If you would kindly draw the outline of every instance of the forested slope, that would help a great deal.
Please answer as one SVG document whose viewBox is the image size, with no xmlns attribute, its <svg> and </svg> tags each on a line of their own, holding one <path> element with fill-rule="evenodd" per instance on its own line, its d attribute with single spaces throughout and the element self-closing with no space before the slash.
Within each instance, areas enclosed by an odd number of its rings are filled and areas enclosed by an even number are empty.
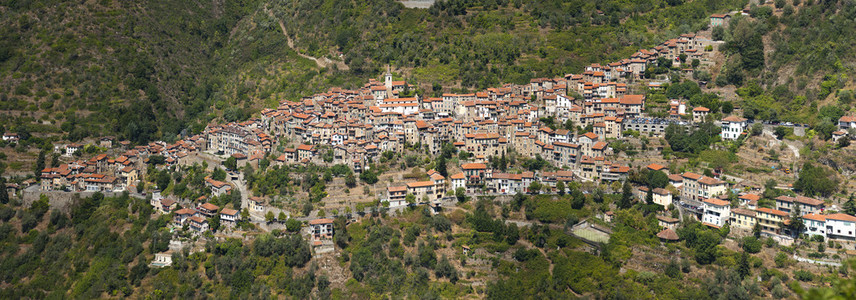
<svg viewBox="0 0 856 300">
<path fill-rule="evenodd" d="M 532 77 L 549 77 L 577 71 L 591 62 L 603 62 L 625 58 L 641 48 L 653 46 L 682 33 L 693 32 L 706 28 L 710 13 L 742 8 L 745 2 L 732 0 L 674 1 L 493 1 L 439 1 L 427 10 L 402 9 L 395 1 L 322 1 L 278 0 L 273 7 L 277 17 L 281 18 L 301 49 L 320 55 L 341 52 L 349 66 L 357 72 L 375 73 L 386 64 L 409 70 L 419 83 L 459 84 L 464 87 L 482 88 L 508 82 L 525 83 Z"/>
</svg>

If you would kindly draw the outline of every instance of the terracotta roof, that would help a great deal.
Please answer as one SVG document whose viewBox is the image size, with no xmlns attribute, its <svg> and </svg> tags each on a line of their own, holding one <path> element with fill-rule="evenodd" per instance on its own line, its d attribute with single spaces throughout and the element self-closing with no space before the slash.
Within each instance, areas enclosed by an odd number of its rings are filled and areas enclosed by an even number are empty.
<svg viewBox="0 0 856 300">
<path fill-rule="evenodd" d="M 743 194 L 745 195 L 741 195 L 737 198 L 742 199 L 743 199 L 751 201 L 756 201 L 761 199 L 760 195 L 754 194 Z"/>
<path fill-rule="evenodd" d="M 679 240 L 679 237 L 674 230 L 668 228 L 663 230 L 657 234 L 657 237 L 662 239 L 664 240 L 675 241 Z"/>
<path fill-rule="evenodd" d="M 817 206 L 822 205 L 825 203 L 821 200 L 820 200 L 808 197 L 801 196 L 791 197 L 783 195 L 776 198 L 777 201 L 789 202 L 791 203 L 796 202 L 812 206 Z"/>
<path fill-rule="evenodd" d="M 712 198 L 704 200 L 705 204 L 706 203 L 718 206 L 727 206 L 731 204 L 727 201 L 717 199 L 713 198 Z"/>
<path fill-rule="evenodd" d="M 743 215 L 750 216 L 754 217 L 756 214 L 756 212 L 752 210 L 745 209 L 739 208 L 734 208 L 730 210 L 732 214 L 738 214 Z"/>
<path fill-rule="evenodd" d="M 310 226 L 311 225 L 328 224 L 332 224 L 334 220 L 330 219 L 322 218 L 321 219 L 317 219 L 309 221 Z"/>
<path fill-rule="evenodd" d="M 714 228 L 718 229 L 721 228 L 721 227 L 711 223 L 706 222 L 702 222 L 702 226 L 703 225 Z"/>
<path fill-rule="evenodd" d="M 817 214 L 807 214 L 802 216 L 803 219 L 807 219 L 814 220 L 818 221 L 825 222 L 827 218 L 826 216 Z"/>
<path fill-rule="evenodd" d="M 407 188 L 407 186 L 396 186 L 394 187 L 389 187 L 387 188 L 388 192 L 405 192 Z"/>
<path fill-rule="evenodd" d="M 665 168 L 666 167 L 655 163 L 652 163 L 648 165 L 647 168 L 656 171 L 661 170 Z"/>
<path fill-rule="evenodd" d="M 782 211 L 768 208 L 765 208 L 761 207 L 763 208 L 759 208 L 755 211 L 760 212 L 776 215 L 783 217 L 787 217 L 788 215 L 787 213 Z"/>
<path fill-rule="evenodd" d="M 838 120 L 841 122 L 856 122 L 856 116 L 843 116 Z"/>
<path fill-rule="evenodd" d="M 827 221 L 828 220 L 830 219 L 834 220 L 852 222 L 856 222 L 856 217 L 847 214 L 841 213 L 837 213 L 835 214 L 831 214 L 826 216 Z"/>
<path fill-rule="evenodd" d="M 726 182 L 717 179 L 705 176 L 704 176 L 697 181 L 700 183 L 706 185 L 716 185 L 723 184 Z"/>
<path fill-rule="evenodd" d="M 732 115 L 722 119 L 722 121 L 733 122 L 745 122 L 747 119 Z"/>
<path fill-rule="evenodd" d="M 174 213 L 177 215 L 192 215 L 196 213 L 196 211 L 192 209 L 188 208 L 183 208 L 178 210 Z"/>
<path fill-rule="evenodd" d="M 465 170 L 474 170 L 485 169 L 487 168 L 485 164 L 479 163 L 466 163 L 468 164 L 464 164 L 460 167 Z"/>
<path fill-rule="evenodd" d="M 238 211 L 233 209 L 226 208 L 221 211 L 221 214 L 228 215 L 237 215 L 238 213 Z"/>
<path fill-rule="evenodd" d="M 220 208 L 216 205 L 209 203 L 205 203 L 199 207 L 211 211 L 215 211 L 219 209 Z"/>
<path fill-rule="evenodd" d="M 670 191 L 662 188 L 656 188 L 652 191 L 654 194 L 663 195 L 670 195 L 671 193 Z"/>
<path fill-rule="evenodd" d="M 465 179 L 465 176 L 463 172 L 455 174 L 454 174 L 450 176 L 452 180 L 453 179 Z"/>
<path fill-rule="evenodd" d="M 670 217 L 657 215 L 656 218 L 661 221 L 668 223 L 675 223 L 679 221 L 679 219 Z"/>
<path fill-rule="evenodd" d="M 427 187 L 432 186 L 435 184 L 431 181 L 419 181 L 417 182 L 406 183 L 408 188 L 412 188 Z"/>
<path fill-rule="evenodd" d="M 702 175 L 690 172 L 686 172 L 682 174 L 682 177 L 694 180 L 699 180 L 702 176 Z"/>
</svg>

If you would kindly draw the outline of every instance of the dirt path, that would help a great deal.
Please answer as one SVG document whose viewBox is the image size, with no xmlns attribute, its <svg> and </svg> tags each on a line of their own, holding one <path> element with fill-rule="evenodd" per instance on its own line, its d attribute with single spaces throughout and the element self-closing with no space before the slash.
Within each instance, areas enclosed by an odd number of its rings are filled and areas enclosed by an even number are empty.
<svg viewBox="0 0 856 300">
<path fill-rule="evenodd" d="M 776 141 L 783 143 L 792 151 L 796 159 L 799 160 L 800 156 L 799 149 L 795 146 L 789 143 L 785 140 L 784 139 L 780 141 L 779 141 L 771 131 L 766 131 L 766 129 L 764 133 L 768 135 L 773 138 L 773 141 L 770 141 L 770 145 L 767 146 L 774 146 Z"/>
<path fill-rule="evenodd" d="M 318 58 L 301 53 L 296 47 L 295 49 L 294 42 L 288 34 L 286 29 L 282 20 L 277 19 L 277 22 L 283 34 L 287 40 L 287 45 L 293 50 L 300 56 L 307 59 L 314 61 L 320 68 L 326 68 L 334 64 L 339 70 L 349 70 L 349 67 L 342 61 L 335 61 L 326 57 Z M 270 17 L 276 19 L 274 15 L 272 11 L 265 7 L 264 9 Z"/>
</svg>

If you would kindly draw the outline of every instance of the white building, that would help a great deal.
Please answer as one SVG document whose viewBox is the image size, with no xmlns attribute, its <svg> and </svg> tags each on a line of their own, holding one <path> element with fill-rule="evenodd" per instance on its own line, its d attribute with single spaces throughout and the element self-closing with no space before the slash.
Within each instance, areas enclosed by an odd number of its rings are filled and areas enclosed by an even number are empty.
<svg viewBox="0 0 856 300">
<path fill-rule="evenodd" d="M 827 237 L 826 232 L 826 216 L 817 214 L 807 214 L 802 217 L 805 227 L 805 233 L 811 236 L 817 235 L 822 236 L 825 238 Z"/>
<path fill-rule="evenodd" d="M 712 198 L 704 201 L 704 212 L 702 222 L 710 224 L 719 227 L 723 226 L 730 218 L 730 203 L 727 201 Z"/>
<path fill-rule="evenodd" d="M 747 120 L 743 118 L 732 115 L 722 119 L 721 122 L 721 136 L 723 140 L 737 140 L 740 136 L 745 130 L 747 126 Z"/>
<path fill-rule="evenodd" d="M 237 210 L 225 208 L 220 212 L 220 221 L 235 223 L 239 218 L 239 213 Z"/>
<path fill-rule="evenodd" d="M 456 174 L 450 176 L 451 180 L 452 187 L 452 191 L 457 191 L 458 188 L 466 188 L 466 178 L 463 172 Z"/>
<path fill-rule="evenodd" d="M 333 235 L 333 219 L 325 219 L 316 219 L 309 222 L 311 232 L 312 242 L 319 242 L 322 240 L 328 240 L 332 239 Z"/>
<path fill-rule="evenodd" d="M 856 217 L 847 214 L 839 213 L 826 215 L 826 227 L 827 237 L 833 239 L 839 239 L 852 240 L 856 239 Z"/>
<path fill-rule="evenodd" d="M 172 251 L 168 251 L 166 252 L 160 253 L 156 253 L 155 255 L 155 259 L 151 262 L 150 266 L 155 267 L 164 267 L 171 266 L 173 262 L 172 259 Z"/>
<path fill-rule="evenodd" d="M 573 98 L 568 97 L 563 95 L 556 95 L 557 99 L 556 100 L 556 106 L 559 112 L 568 112 L 571 108 L 573 104 Z"/>
<path fill-rule="evenodd" d="M 78 144 L 73 143 L 66 145 L 66 155 L 68 156 L 72 156 L 74 153 L 83 148 L 83 146 Z"/>
<path fill-rule="evenodd" d="M 842 116 L 839 120 L 839 121 L 838 125 L 840 129 L 845 130 L 849 128 L 855 128 L 856 126 L 856 116 Z"/>
</svg>

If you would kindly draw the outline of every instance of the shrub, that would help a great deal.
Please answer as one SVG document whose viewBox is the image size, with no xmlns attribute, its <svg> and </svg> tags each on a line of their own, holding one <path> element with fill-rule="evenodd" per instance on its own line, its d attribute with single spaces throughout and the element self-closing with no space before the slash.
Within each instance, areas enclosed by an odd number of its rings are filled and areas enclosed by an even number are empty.
<svg viewBox="0 0 856 300">
<path fill-rule="evenodd" d="M 753 236 L 748 236 L 743 239 L 742 243 L 743 243 L 742 247 L 746 252 L 751 253 L 756 253 L 760 252 L 762 245 L 762 243 L 758 239 Z"/>
<path fill-rule="evenodd" d="M 812 281 L 814 278 L 814 274 L 808 271 L 802 270 L 798 270 L 794 272 L 794 278 L 798 280 L 806 282 L 808 281 Z"/>
</svg>

